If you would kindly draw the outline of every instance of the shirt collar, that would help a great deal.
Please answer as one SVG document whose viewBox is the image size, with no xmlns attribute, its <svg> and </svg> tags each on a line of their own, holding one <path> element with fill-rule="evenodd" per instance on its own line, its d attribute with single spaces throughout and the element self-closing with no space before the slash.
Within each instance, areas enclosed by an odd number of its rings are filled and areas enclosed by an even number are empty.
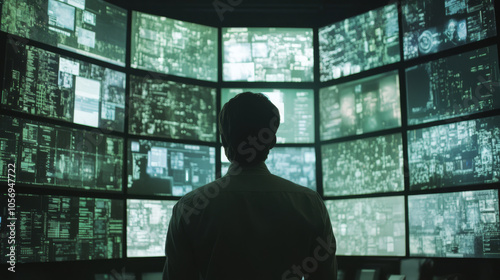
<svg viewBox="0 0 500 280">
<path fill-rule="evenodd" d="M 233 162 L 229 167 L 227 174 L 232 176 L 246 174 L 270 174 L 270 172 L 264 162 L 261 162 L 254 165 L 248 166 L 242 166 L 237 163 L 238 162 Z"/>
</svg>

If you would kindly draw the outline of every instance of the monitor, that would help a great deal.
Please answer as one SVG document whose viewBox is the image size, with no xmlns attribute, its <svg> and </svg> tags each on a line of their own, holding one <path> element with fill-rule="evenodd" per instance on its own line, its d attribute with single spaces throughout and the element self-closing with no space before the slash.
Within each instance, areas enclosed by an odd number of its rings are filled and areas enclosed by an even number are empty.
<svg viewBox="0 0 500 280">
<path fill-rule="evenodd" d="M 494 2 L 490 0 L 458 1 L 444 0 L 402 0 L 401 4 L 402 10 L 403 50 L 405 60 L 453 48 L 458 46 L 496 36 L 496 24 L 494 6 Z"/>
<path fill-rule="evenodd" d="M 127 10 L 101 0 L 5 0 L 3 3 L 0 29 L 5 32 L 91 57 L 125 67 L 125 59 L 127 36 Z"/>
<path fill-rule="evenodd" d="M 181 196 L 197 188 L 207 184 L 215 180 L 215 148 L 206 146 L 145 140 L 130 140 L 128 151 L 128 175 L 127 188 L 129 194 L 162 195 Z"/>
<path fill-rule="evenodd" d="M 125 104 L 125 93 L 126 77 L 125 73 L 113 70 L 53 53 L 30 45 L 25 45 L 20 42 L 10 41 L 7 45 L 7 50 L 4 80 L 1 103 L 6 108 L 39 116 L 51 118 L 108 130 L 124 132 Z"/>
<path fill-rule="evenodd" d="M 271 82 L 314 82 L 314 77 L 313 69 L 314 63 L 313 34 L 313 28 L 222 28 L 223 54 L 223 81 Z"/>
<path fill-rule="evenodd" d="M 334 200 L 326 200 L 325 204 L 329 213 L 333 229 L 337 242 L 337 249 L 336 254 L 340 256 L 352 255 L 355 256 L 405 256 L 406 251 L 405 244 L 405 217 L 404 196 L 392 196 L 390 197 L 377 197 Z"/>
<path fill-rule="evenodd" d="M 412 125 L 434 121 L 447 119 L 500 108 L 500 96 L 494 92 L 500 83 L 500 77 L 498 53 L 496 45 L 448 57 L 411 67 L 406 69 L 406 88 L 407 92 L 408 124 Z"/>
<path fill-rule="evenodd" d="M 499 209 L 498 190 L 480 190 L 478 191 L 470 191 L 413 195 L 408 198 L 410 256 L 419 257 L 477 258 L 500 258 L 500 230 Z"/>
<path fill-rule="evenodd" d="M 320 89 L 319 95 L 320 125 L 320 136 L 321 140 L 328 140 L 346 136 L 362 134 L 401 126 L 401 117 L 399 79 L 398 71 L 393 71 L 341 84 L 331 86 Z"/>
<path fill-rule="evenodd" d="M 265 162 L 267 167 L 271 173 L 280 177 L 284 178 L 297 184 L 311 189 L 316 191 L 316 156 L 314 147 L 274 147 L 270 152 Z M 221 151 L 222 176 L 226 174 L 230 165 L 229 161 L 225 155 L 223 148 Z"/>
<path fill-rule="evenodd" d="M 397 4 L 391 4 L 323 27 L 319 28 L 319 51 L 320 73 L 320 81 L 322 82 L 350 75 L 400 61 L 399 31 L 398 14 Z"/>
<path fill-rule="evenodd" d="M 86 131 L 17 118 L 9 117 L 0 115 L 0 125 L 2 132 L 0 139 L 0 146 L 3 150 L 0 154 L 0 181 L 7 181 L 7 170 L 9 162 L 14 162 L 16 171 L 16 182 L 40 187 L 61 188 L 72 188 L 84 190 L 122 192 L 123 146 L 123 138 L 99 133 Z"/>
<path fill-rule="evenodd" d="M 104 259 L 115 259 L 123 257 L 122 248 L 122 242 L 124 233 L 123 224 L 124 205 L 122 200 L 98 198 L 27 194 L 16 193 L 14 212 L 16 220 L 11 220 L 15 225 L 15 255 L 18 263 L 91 260 Z M 10 245 L 5 242 L 0 247 L 0 259 L 2 263 L 6 263 L 7 255 L 10 251 Z M 7 203 L 1 203 L 1 214 L 5 219 L 11 216 Z M 2 227 L 2 236 L 9 235 L 10 228 Z M 7 201 L 7 195 L 1 198 Z"/>
<path fill-rule="evenodd" d="M 500 131 L 498 125 L 500 121 L 500 116 L 471 120 L 408 131 L 408 158 L 410 190 L 419 190 L 477 184 L 496 183 L 500 181 L 500 164 L 498 157 L 500 150 Z"/>
<path fill-rule="evenodd" d="M 221 107 L 237 94 L 248 91 L 256 93 L 262 93 L 278 108 L 280 115 L 280 122 L 277 134 L 277 143 L 314 143 L 314 91 L 310 89 L 257 89 L 253 88 L 235 89 L 231 89 L 223 88 L 221 94 Z"/>
<path fill-rule="evenodd" d="M 403 143 L 401 134 L 393 134 L 389 135 L 360 139 L 354 141 L 326 144 L 321 147 L 322 158 L 323 186 L 325 196 L 357 195 L 362 194 L 386 192 L 396 192 L 404 190 L 404 176 Z"/>
<path fill-rule="evenodd" d="M 127 199 L 127 257 L 152 257 L 165 256 L 165 244 L 168 227 L 172 214 L 173 208 L 177 201 L 163 200 L 149 200 Z"/>
<path fill-rule="evenodd" d="M 216 142 L 216 89 L 202 86 L 180 83 L 159 79 L 152 79 L 148 77 L 141 77 L 130 75 L 129 120 L 129 133 L 146 136 L 155 136 L 176 139 L 208 141 Z"/>
<path fill-rule="evenodd" d="M 135 11 L 132 11 L 132 18 L 131 49 L 131 67 L 146 70 L 195 79 L 217 82 L 218 77 L 218 28 L 182 21 Z"/>
</svg>

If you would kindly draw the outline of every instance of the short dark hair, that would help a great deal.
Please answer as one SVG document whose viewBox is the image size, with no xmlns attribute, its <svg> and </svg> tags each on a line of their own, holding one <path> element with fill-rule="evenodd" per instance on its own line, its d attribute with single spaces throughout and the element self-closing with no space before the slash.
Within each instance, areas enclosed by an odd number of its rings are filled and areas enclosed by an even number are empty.
<svg viewBox="0 0 500 280">
<path fill-rule="evenodd" d="M 223 107 L 219 116 L 219 127 L 223 145 L 226 150 L 226 154 L 229 160 L 238 162 L 241 165 L 251 165 L 266 160 L 270 149 L 276 144 L 276 132 L 280 123 L 280 115 L 276 106 L 265 96 L 261 93 L 243 92 L 228 101 Z"/>
</svg>

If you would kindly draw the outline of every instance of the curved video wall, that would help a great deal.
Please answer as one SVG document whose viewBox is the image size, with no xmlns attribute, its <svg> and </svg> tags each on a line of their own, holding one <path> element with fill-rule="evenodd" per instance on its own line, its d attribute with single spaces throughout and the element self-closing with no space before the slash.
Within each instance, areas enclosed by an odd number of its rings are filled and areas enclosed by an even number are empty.
<svg viewBox="0 0 500 280">
<path fill-rule="evenodd" d="M 164 243 L 173 206 L 181 196 L 225 174 L 229 165 L 218 137 L 217 116 L 222 105 L 241 91 L 263 92 L 276 106 L 282 117 L 275 147 L 266 162 L 271 172 L 317 191 L 324 198 L 338 243 L 337 255 L 376 257 L 500 258 L 499 184 L 500 180 L 500 78 L 495 11 L 493 1 L 429 1 L 404 0 L 327 25 L 296 28 L 207 26 L 137 11 L 129 11 L 100 0 L 3 0 L 1 18 L 2 56 L 0 166 L 3 201 L 0 216 L 0 231 L 9 235 L 8 218 L 15 218 L 17 263 L 123 259 L 164 256 Z M 10 244 L 0 244 L 1 263 L 9 262 Z"/>
</svg>

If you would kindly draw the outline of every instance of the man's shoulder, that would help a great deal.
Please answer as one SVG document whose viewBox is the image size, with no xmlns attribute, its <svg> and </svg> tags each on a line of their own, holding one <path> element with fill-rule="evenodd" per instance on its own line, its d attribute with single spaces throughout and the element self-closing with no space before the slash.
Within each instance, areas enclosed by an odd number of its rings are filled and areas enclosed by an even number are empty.
<svg viewBox="0 0 500 280">
<path fill-rule="evenodd" d="M 279 187 L 280 185 L 280 190 L 291 192 L 298 192 L 307 195 L 317 196 L 318 194 L 317 192 L 312 190 L 312 189 L 306 187 L 295 183 L 289 180 L 279 176 L 272 174 L 270 174 L 270 178 L 276 182 Z"/>
<path fill-rule="evenodd" d="M 220 178 L 205 185 L 195 189 L 183 196 L 179 201 L 179 203 L 184 204 L 193 204 L 198 201 L 199 202 L 208 199 L 212 199 L 218 196 L 222 190 L 228 186 L 229 180 L 223 177 Z"/>
<path fill-rule="evenodd" d="M 297 193 L 304 196 L 308 196 L 322 200 L 316 191 L 283 178 L 270 173 L 257 179 L 253 178 L 250 179 L 239 176 L 234 176 L 226 175 L 216 180 L 198 188 L 188 193 L 179 200 L 180 203 L 185 204 L 192 205 L 217 198 L 222 193 L 233 191 L 253 191 L 276 192 L 282 192 Z M 252 185 L 256 182 L 262 183 L 262 185 L 258 184 Z M 248 186 L 240 186 L 243 184 L 248 184 Z"/>
</svg>

